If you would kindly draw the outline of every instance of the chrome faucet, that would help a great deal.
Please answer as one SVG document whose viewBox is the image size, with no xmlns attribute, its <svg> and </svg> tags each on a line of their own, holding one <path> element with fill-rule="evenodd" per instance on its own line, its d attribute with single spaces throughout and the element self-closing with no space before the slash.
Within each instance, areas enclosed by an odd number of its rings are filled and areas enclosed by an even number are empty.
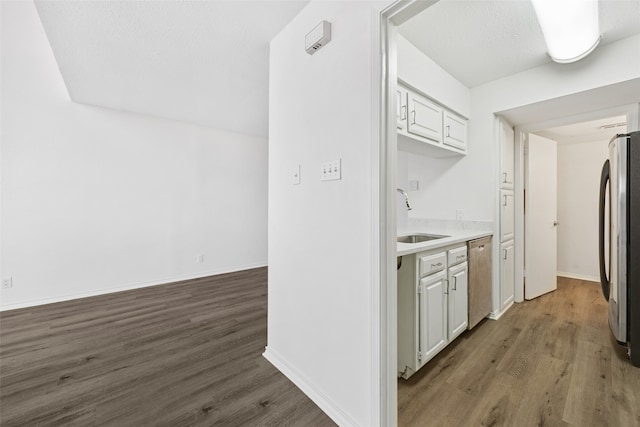
<svg viewBox="0 0 640 427">
<path fill-rule="evenodd" d="M 397 187 L 397 191 L 403 195 L 405 199 L 405 202 L 407 210 L 412 210 L 412 208 L 410 204 L 407 192 L 405 190 L 398 188 Z"/>
</svg>

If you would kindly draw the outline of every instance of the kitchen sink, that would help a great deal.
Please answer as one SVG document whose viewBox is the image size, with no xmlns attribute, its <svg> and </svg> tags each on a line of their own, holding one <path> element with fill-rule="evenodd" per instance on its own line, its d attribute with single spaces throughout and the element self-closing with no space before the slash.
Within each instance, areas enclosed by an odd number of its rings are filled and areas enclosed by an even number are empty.
<svg viewBox="0 0 640 427">
<path fill-rule="evenodd" d="M 425 234 L 421 233 L 419 234 L 415 234 L 404 236 L 397 237 L 397 242 L 402 243 L 417 243 L 429 241 L 443 238 L 450 237 L 445 235 Z"/>
</svg>

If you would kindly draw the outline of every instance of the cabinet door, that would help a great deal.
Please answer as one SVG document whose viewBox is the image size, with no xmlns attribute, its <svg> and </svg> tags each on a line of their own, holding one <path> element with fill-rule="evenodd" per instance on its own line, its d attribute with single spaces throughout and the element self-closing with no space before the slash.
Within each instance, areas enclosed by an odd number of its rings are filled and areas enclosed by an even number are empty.
<svg viewBox="0 0 640 427">
<path fill-rule="evenodd" d="M 501 190 L 500 193 L 501 213 L 500 220 L 501 242 L 514 239 L 514 223 L 515 219 L 514 200 L 514 194 L 513 190 Z"/>
<path fill-rule="evenodd" d="M 444 129 L 444 137 L 443 141 L 446 145 L 466 151 L 467 145 L 467 120 L 448 111 L 444 111 L 444 119 L 443 123 Z"/>
<path fill-rule="evenodd" d="M 466 262 L 449 268 L 448 281 L 449 292 L 448 295 L 448 340 L 450 341 L 462 333 L 468 327 L 468 267 Z"/>
<path fill-rule="evenodd" d="M 397 125 L 397 129 L 406 131 L 407 127 L 407 117 L 408 113 L 407 104 L 407 92 L 403 87 L 398 86 L 396 90 L 396 107 Z"/>
<path fill-rule="evenodd" d="M 500 177 L 500 184 L 501 188 L 513 189 L 514 184 L 514 153 L 515 139 L 514 130 L 504 122 L 500 121 L 500 144 L 501 154 Z"/>
<path fill-rule="evenodd" d="M 501 291 L 500 293 L 501 309 L 508 307 L 514 300 L 515 273 L 514 252 L 514 241 L 509 241 L 501 244 L 500 263 L 500 275 Z"/>
<path fill-rule="evenodd" d="M 438 105 L 419 95 L 409 91 L 408 94 L 408 107 L 409 111 L 408 132 L 417 135 L 433 140 L 439 143 L 442 142 L 442 118 L 443 110 Z"/>
<path fill-rule="evenodd" d="M 419 332 L 419 343 L 418 366 L 422 366 L 443 348 L 444 348 L 447 342 L 446 332 L 446 276 L 445 271 L 428 276 L 420 281 L 419 290 L 419 314 L 418 318 L 419 322 L 418 328 Z"/>
</svg>

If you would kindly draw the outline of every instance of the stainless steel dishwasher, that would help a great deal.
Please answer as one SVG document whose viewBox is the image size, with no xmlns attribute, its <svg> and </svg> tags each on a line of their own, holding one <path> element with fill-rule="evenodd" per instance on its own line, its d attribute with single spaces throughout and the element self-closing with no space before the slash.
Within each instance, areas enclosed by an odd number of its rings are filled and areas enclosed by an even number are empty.
<svg viewBox="0 0 640 427">
<path fill-rule="evenodd" d="M 491 245 L 492 235 L 475 240 L 469 241 L 469 275 L 468 298 L 468 330 L 475 326 L 491 312 L 492 306 L 492 254 Z"/>
</svg>

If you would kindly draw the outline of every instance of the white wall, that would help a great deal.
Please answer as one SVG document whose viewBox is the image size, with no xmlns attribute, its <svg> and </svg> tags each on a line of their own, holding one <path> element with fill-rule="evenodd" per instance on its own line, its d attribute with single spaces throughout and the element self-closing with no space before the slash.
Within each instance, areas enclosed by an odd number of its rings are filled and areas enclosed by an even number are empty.
<svg viewBox="0 0 640 427">
<path fill-rule="evenodd" d="M 471 114 L 473 118 L 469 124 L 469 134 L 477 149 L 488 154 L 474 167 L 482 169 L 490 169 L 495 172 L 473 176 L 473 183 L 463 191 L 463 197 L 475 197 L 480 204 L 479 210 L 493 210 L 496 225 L 499 211 L 497 190 L 498 140 L 496 129 L 495 114 L 537 103 L 537 111 L 545 111 L 547 101 L 555 107 L 552 112 L 555 116 L 543 118 L 542 120 L 570 116 L 629 103 L 629 94 L 616 90 L 616 86 L 640 80 L 640 56 L 629 54 L 636 51 L 640 43 L 640 36 L 634 36 L 598 48 L 589 57 L 574 64 L 557 64 L 553 63 L 538 67 L 473 88 L 471 92 Z M 520 231 L 516 231 L 516 270 L 521 272 L 523 260 L 521 256 L 523 249 Z M 599 91 L 605 87 L 609 87 L 613 96 L 596 98 L 585 96 L 592 91 Z M 494 289 L 498 289 L 499 265 L 494 261 Z M 521 274 L 516 273 L 516 287 L 521 286 L 522 280 Z M 494 297 L 494 314 L 499 311 L 499 300 Z M 461 176 L 472 176 L 463 169 L 458 169 Z M 494 245 L 494 260 L 498 257 L 497 245 Z M 513 125 L 528 123 L 526 117 Z M 583 101 L 588 98 L 590 102 Z"/>
<path fill-rule="evenodd" d="M 70 101 L 35 8 L 31 2 L 3 2 L 1 40 L 2 92 L 2 277 L 13 276 L 13 288 L 2 290 L 2 309 L 13 308 L 235 270 L 266 265 L 267 164 L 267 140 L 175 122 L 80 105 Z M 199 254 L 204 254 L 204 263 L 196 263 Z"/>
<path fill-rule="evenodd" d="M 598 238 L 598 191 L 602 167 L 608 156 L 608 140 L 583 143 L 558 145 L 558 219 L 559 223 L 558 232 L 558 258 L 557 266 L 559 275 L 595 281 L 599 281 Z"/>
<path fill-rule="evenodd" d="M 477 150 L 472 137 L 469 143 L 469 151 L 466 157 L 458 157 L 439 159 L 403 152 L 399 153 L 398 184 L 412 180 L 419 180 L 420 187 L 418 191 L 413 191 L 409 193 L 413 210 L 408 213 L 398 208 L 398 226 L 401 228 L 407 217 L 456 220 L 456 210 L 463 210 L 463 220 L 493 221 L 493 211 L 482 208 L 475 197 L 467 197 L 466 188 L 474 183 L 469 178 L 469 174 L 481 174 L 488 175 L 492 172 L 483 166 L 487 153 Z M 398 48 L 398 77 L 402 80 L 441 104 L 465 117 L 470 117 L 470 89 L 466 87 L 419 50 L 405 38 L 399 35 L 397 40 Z M 466 172 L 463 177 L 459 172 L 462 167 Z"/>
<path fill-rule="evenodd" d="M 408 160 L 410 153 L 398 150 L 396 161 L 396 187 L 407 191 L 412 208 L 414 208 L 414 197 L 420 190 L 409 191 L 409 183 Z M 409 211 L 407 210 L 404 198 L 400 193 L 396 193 L 396 210 L 397 230 L 402 230 L 407 228 Z"/>
<path fill-rule="evenodd" d="M 374 218 L 377 207 L 376 157 L 378 148 L 374 131 L 378 113 L 373 93 L 377 83 L 373 80 L 378 64 L 374 57 L 372 42 L 376 36 L 373 24 L 376 14 L 370 2 L 312 2 L 271 42 L 269 160 L 269 292 L 268 345 L 264 356 L 282 371 L 340 425 L 378 426 L 380 409 L 378 397 L 380 377 L 377 318 L 380 309 L 374 304 L 378 290 L 377 284 L 378 225 Z M 332 23 L 332 41 L 312 56 L 304 52 L 304 36 L 323 19 Z M 342 181 L 320 182 L 321 162 L 342 158 Z M 292 185 L 292 169 L 301 164 L 301 185 Z"/>
<path fill-rule="evenodd" d="M 470 90 L 417 48 L 403 36 L 397 35 L 397 67 L 398 78 L 424 93 L 437 102 L 451 110 L 465 117 L 470 118 Z"/>
</svg>

